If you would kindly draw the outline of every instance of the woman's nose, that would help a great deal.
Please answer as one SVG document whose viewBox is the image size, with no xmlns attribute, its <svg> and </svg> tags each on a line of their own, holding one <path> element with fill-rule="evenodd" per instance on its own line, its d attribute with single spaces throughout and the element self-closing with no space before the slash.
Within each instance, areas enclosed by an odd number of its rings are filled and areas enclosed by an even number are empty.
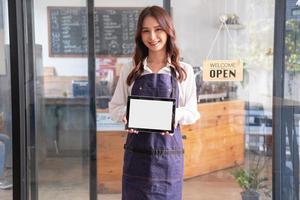
<svg viewBox="0 0 300 200">
<path fill-rule="evenodd" d="M 156 34 L 155 31 L 151 31 L 150 34 L 150 39 L 152 40 L 156 38 Z"/>
</svg>

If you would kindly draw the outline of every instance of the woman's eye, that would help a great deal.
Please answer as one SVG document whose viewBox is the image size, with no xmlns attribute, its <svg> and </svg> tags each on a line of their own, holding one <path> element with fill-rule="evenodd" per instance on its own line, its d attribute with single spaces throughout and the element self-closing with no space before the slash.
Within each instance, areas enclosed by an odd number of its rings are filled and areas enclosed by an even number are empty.
<svg viewBox="0 0 300 200">
<path fill-rule="evenodd" d="M 142 30 L 143 33 L 145 33 L 149 32 L 149 30 Z"/>
<path fill-rule="evenodd" d="M 162 28 L 157 28 L 156 31 L 162 31 Z"/>
</svg>

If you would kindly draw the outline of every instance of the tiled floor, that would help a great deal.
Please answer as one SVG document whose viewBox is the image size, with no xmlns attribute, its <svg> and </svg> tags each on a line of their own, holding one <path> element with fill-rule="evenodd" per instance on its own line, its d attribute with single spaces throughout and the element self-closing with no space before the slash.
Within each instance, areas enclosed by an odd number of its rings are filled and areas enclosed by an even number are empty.
<svg viewBox="0 0 300 200">
<path fill-rule="evenodd" d="M 39 196 L 38 200 L 50 200 L 54 199 L 59 200 L 89 200 L 87 172 L 88 169 L 82 169 L 82 160 L 75 158 L 52 158 L 47 160 L 40 168 L 39 175 Z M 190 179 L 184 181 L 183 200 L 240 200 L 240 189 L 230 174 L 231 169 L 227 169 Z M 121 195 L 119 194 L 98 194 L 99 200 L 121 200 Z M 0 193 L 0 200 L 12 200 L 12 190 L 3 191 L 3 189 Z M 270 166 L 268 168 L 266 173 L 270 174 Z"/>
</svg>

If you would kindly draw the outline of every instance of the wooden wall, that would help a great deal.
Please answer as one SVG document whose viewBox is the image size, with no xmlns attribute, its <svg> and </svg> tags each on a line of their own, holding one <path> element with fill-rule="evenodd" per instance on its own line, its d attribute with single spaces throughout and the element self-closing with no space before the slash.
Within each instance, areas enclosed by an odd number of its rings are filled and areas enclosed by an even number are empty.
<svg viewBox="0 0 300 200">
<path fill-rule="evenodd" d="M 199 104 L 198 108 L 201 113 L 201 118 L 195 125 L 182 126 L 183 139 L 185 151 L 185 161 L 184 178 L 190 178 L 219 170 L 233 166 L 237 163 L 242 163 L 244 160 L 244 101 L 230 101 L 223 102 Z M 99 131 L 97 135 L 97 164 L 98 172 L 97 176 L 98 180 L 98 191 L 112 193 L 121 191 L 121 183 L 123 159 L 123 145 L 126 139 L 126 132 L 103 132 Z"/>
<path fill-rule="evenodd" d="M 199 104 L 198 108 L 201 113 L 201 118 L 195 125 L 182 126 L 182 133 L 186 139 L 184 140 L 185 156 L 185 163 L 184 178 L 188 178 L 212 172 L 218 170 L 230 167 L 243 162 L 244 160 L 244 102 L 240 101 L 230 101 L 226 102 Z"/>
</svg>

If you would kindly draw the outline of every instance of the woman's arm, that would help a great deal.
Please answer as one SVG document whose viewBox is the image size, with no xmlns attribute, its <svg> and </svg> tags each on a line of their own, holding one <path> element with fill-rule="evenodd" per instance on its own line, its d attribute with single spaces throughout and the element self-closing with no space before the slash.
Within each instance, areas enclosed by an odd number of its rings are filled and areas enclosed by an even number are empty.
<svg viewBox="0 0 300 200">
<path fill-rule="evenodd" d="M 176 110 L 176 122 L 183 125 L 187 124 L 191 124 L 196 122 L 199 119 L 200 115 L 198 111 L 197 105 L 196 90 L 196 86 L 193 69 L 192 66 L 189 65 L 185 63 L 182 63 L 186 71 L 187 75 L 186 80 L 183 81 L 180 85 L 182 91 L 180 97 L 179 103 L 179 107 Z"/>
<path fill-rule="evenodd" d="M 130 67 L 126 66 L 124 66 L 121 70 L 119 79 L 113 96 L 110 102 L 109 103 L 109 112 L 113 120 L 118 121 L 122 121 L 124 116 L 125 116 L 126 110 L 127 101 L 128 93 L 128 86 L 126 82 L 127 77 L 130 71 Z"/>
</svg>

